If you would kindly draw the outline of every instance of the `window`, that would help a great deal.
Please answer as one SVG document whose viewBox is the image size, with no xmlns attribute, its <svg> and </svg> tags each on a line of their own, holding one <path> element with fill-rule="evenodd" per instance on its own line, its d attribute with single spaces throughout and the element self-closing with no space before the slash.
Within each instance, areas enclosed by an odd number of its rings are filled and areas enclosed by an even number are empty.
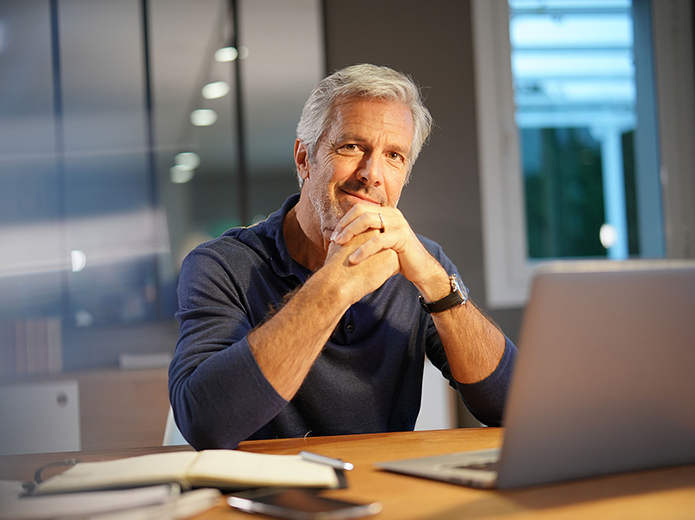
<svg viewBox="0 0 695 520">
<path fill-rule="evenodd" d="M 633 144 L 635 125 L 635 85 L 631 0 L 604 1 L 599 4 L 555 1 L 509 0 L 511 56 L 517 124 L 519 133 L 526 219 L 527 251 L 529 259 L 581 257 L 606 257 L 624 259 L 631 255 L 639 255 L 639 239 L 636 231 Z M 657 211 L 653 218 L 661 219 L 661 213 Z"/>
<path fill-rule="evenodd" d="M 486 270 L 487 305 L 498 308 L 524 305 L 534 265 L 552 259 L 610 258 L 687 256 L 692 239 L 683 193 L 675 193 L 673 184 L 691 186 L 691 175 L 685 168 L 671 171 L 677 176 L 668 183 L 663 178 L 669 164 L 684 164 L 690 148 L 684 140 L 665 155 L 657 137 L 676 125 L 678 136 L 693 136 L 692 124 L 655 117 L 677 99 L 692 110 L 692 88 L 662 66 L 658 77 L 653 70 L 652 48 L 680 50 L 666 55 L 674 70 L 684 67 L 692 73 L 692 38 L 689 13 L 683 13 L 687 3 L 665 2 L 651 9 L 656 38 L 652 47 L 650 32 L 650 5 L 647 1 L 537 0 L 473 1 L 474 30 Z M 663 30 L 664 25 L 675 23 L 678 30 Z M 691 46 L 682 44 L 690 34 Z"/>
</svg>

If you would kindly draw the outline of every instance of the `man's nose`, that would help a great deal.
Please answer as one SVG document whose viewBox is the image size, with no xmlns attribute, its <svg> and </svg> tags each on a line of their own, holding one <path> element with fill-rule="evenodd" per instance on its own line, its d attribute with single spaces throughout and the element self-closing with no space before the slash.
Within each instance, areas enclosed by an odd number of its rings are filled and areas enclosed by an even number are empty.
<svg viewBox="0 0 695 520">
<path fill-rule="evenodd" d="M 369 154 L 364 160 L 358 172 L 358 178 L 367 185 L 374 186 L 380 186 L 383 182 L 384 165 L 382 159 L 376 154 Z"/>
</svg>

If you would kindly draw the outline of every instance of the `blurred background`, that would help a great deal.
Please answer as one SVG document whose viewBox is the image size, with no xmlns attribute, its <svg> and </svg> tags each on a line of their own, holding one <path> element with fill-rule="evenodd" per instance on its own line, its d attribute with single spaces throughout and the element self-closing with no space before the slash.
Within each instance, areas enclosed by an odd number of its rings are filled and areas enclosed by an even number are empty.
<svg viewBox="0 0 695 520">
<path fill-rule="evenodd" d="M 191 247 L 232 227 L 263 218 L 295 190 L 292 152 L 294 129 L 308 92 L 322 76 L 324 67 L 320 13 L 316 0 L 284 2 L 249 1 L 237 10 L 244 16 L 234 20 L 233 4 L 223 0 L 198 2 L 162 0 L 97 2 L 65 0 L 57 1 L 4 1 L 0 9 L 1 39 L 2 158 L 0 304 L 3 321 L 46 321 L 52 344 L 62 343 L 62 371 L 116 365 L 119 354 L 170 351 L 174 343 L 142 338 L 148 322 L 171 336 L 170 322 L 176 309 L 175 292 L 179 263 Z M 234 45 L 243 33 L 245 46 Z M 8 364 L 3 363 L 3 372 L 12 373 Z"/>
<path fill-rule="evenodd" d="M 515 341 L 527 295 L 528 275 L 511 296 L 489 281 L 511 279 L 520 263 L 525 269 L 543 261 L 695 256 L 695 194 L 692 163 L 672 159 L 675 144 L 682 159 L 692 147 L 693 67 L 692 0 L 508 0 L 363 1 L 308 0 L 2 0 L 0 12 L 0 386 L 48 385 L 43 405 L 12 404 L 29 390 L 24 386 L 15 394 L 0 394 L 0 416 L 27 416 L 27 409 L 70 410 L 71 432 L 74 447 L 146 445 L 161 435 L 166 409 L 166 367 L 176 344 L 176 288 L 180 263 L 189 249 L 233 226 L 251 224 L 266 217 L 297 189 L 292 154 L 298 116 L 310 91 L 326 73 L 359 61 L 387 65 L 412 75 L 422 87 L 436 125 L 430 144 L 425 147 L 399 205 L 415 230 L 439 242 L 460 270 L 474 297 Z M 434 428 L 473 424 L 463 411 L 447 404 L 425 423 Z M 490 109 L 507 110 L 497 149 L 490 147 L 484 124 L 496 118 Z M 439 383 L 427 383 L 425 401 L 448 395 Z M 508 158 L 500 168 L 487 168 L 489 156 Z M 674 38 L 673 49 L 653 44 L 666 34 Z M 675 114 L 662 108 L 670 97 L 681 108 Z M 15 437 L 44 426 L 16 426 Z M 496 185 L 501 198 L 490 197 Z"/>
</svg>

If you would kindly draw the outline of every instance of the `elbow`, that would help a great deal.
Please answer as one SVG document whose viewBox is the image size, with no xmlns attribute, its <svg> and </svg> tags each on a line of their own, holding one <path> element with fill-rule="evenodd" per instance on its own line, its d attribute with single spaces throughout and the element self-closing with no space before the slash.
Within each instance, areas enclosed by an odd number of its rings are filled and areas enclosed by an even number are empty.
<svg viewBox="0 0 695 520">
<path fill-rule="evenodd" d="M 182 421 L 181 431 L 183 435 L 188 441 L 192 447 L 199 451 L 206 449 L 235 449 L 238 445 L 244 439 L 235 437 L 226 432 L 222 432 L 208 421 L 199 419 L 199 417 L 193 415 Z"/>
<path fill-rule="evenodd" d="M 170 398 L 175 421 L 182 435 L 193 448 L 199 451 L 205 449 L 235 449 L 243 439 L 239 434 L 235 435 L 235 428 L 230 428 L 222 411 L 216 411 L 209 406 L 205 406 L 197 401 L 194 396 L 185 391 L 171 393 Z"/>
</svg>

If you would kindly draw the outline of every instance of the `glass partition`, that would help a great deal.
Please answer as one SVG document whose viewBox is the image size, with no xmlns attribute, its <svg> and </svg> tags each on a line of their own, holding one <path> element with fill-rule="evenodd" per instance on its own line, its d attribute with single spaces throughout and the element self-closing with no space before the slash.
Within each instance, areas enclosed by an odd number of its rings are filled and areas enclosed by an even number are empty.
<svg viewBox="0 0 695 520">
<path fill-rule="evenodd" d="M 85 0 L 7 0 L 0 4 L 0 244 L 0 378 L 116 366 L 122 354 L 172 353 L 176 337 L 175 292 L 180 262 L 191 248 L 235 225 L 247 225 L 277 209 L 287 196 L 297 190 L 292 157 L 295 126 L 307 95 L 323 73 L 321 14 L 319 0 L 116 0 L 102 3 Z"/>
</svg>

